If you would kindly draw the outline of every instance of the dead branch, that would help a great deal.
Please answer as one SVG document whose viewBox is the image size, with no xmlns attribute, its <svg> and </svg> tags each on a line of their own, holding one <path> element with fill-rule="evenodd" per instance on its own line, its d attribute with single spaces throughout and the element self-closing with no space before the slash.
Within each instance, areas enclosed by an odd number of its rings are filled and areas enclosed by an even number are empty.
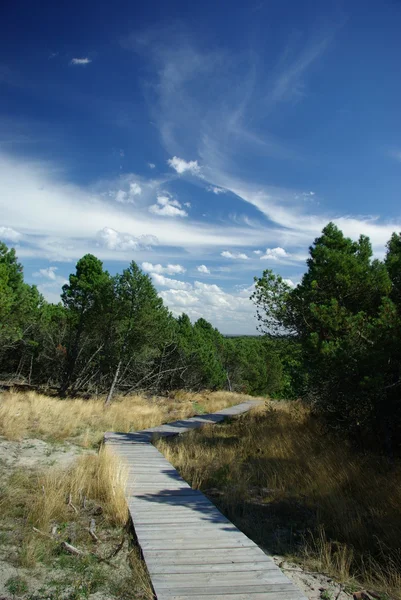
<svg viewBox="0 0 401 600">
<path fill-rule="evenodd" d="M 115 550 L 106 558 L 108 559 L 113 558 L 120 552 L 124 545 L 125 539 L 125 535 L 122 540 Z"/>
<path fill-rule="evenodd" d="M 72 496 L 70 492 L 69 497 L 69 499 L 67 504 L 74 510 L 77 515 L 79 511 L 78 510 L 74 505 L 72 502 Z"/>
<path fill-rule="evenodd" d="M 67 552 L 76 556 L 84 556 L 87 554 L 85 553 L 79 549 L 64 541 L 59 545 Z"/>
<path fill-rule="evenodd" d="M 95 543 L 98 543 L 100 541 L 95 532 L 95 520 L 93 519 L 91 519 L 89 527 L 87 529 L 92 539 Z"/>
<path fill-rule="evenodd" d="M 96 553 L 92 552 L 86 553 L 72 545 L 64 541 L 59 545 L 65 550 L 65 551 L 73 555 L 81 557 L 87 556 L 91 556 L 98 560 L 99 562 L 103 562 L 109 565 L 110 566 L 115 567 L 107 558 L 103 558 L 97 555 Z"/>
</svg>

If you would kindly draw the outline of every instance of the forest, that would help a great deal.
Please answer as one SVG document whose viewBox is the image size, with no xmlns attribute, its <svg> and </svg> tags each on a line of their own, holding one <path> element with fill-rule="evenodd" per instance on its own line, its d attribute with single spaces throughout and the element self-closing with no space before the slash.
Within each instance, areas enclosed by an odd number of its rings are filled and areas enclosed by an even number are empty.
<svg viewBox="0 0 401 600">
<path fill-rule="evenodd" d="M 192 324 L 187 314 L 174 318 L 158 295 L 150 277 L 133 262 L 120 274 L 112 276 L 104 269 L 101 261 L 92 255 L 86 255 L 77 262 L 75 273 L 70 275 L 68 284 L 64 285 L 60 304 L 47 303 L 35 286 L 24 283 L 23 270 L 14 250 L 0 242 L 0 377 L 3 382 L 52 389 L 61 396 L 106 395 L 106 401 L 110 402 L 114 393 L 125 395 L 141 391 L 159 395 L 174 390 L 222 389 L 254 394 L 278 393 L 286 384 L 278 347 L 262 337 L 225 338 L 203 318 Z"/>
<path fill-rule="evenodd" d="M 0 243 L 0 376 L 2 380 L 52 388 L 61 396 L 104 395 L 106 403 L 110 403 L 115 392 L 123 396 L 139 390 L 161 395 L 175 389 L 200 390 L 225 390 L 287 398 L 301 398 L 324 419 L 328 427 L 346 434 L 360 446 L 376 446 L 390 457 L 399 454 L 401 441 L 401 234 L 393 233 L 383 260 L 374 258 L 369 238 L 362 235 L 356 242 L 347 237 L 330 222 L 311 246 L 304 276 L 296 288 L 290 288 L 281 276 L 268 269 L 255 279 L 255 290 L 252 296 L 258 318 L 260 337 L 225 337 L 203 318 L 192 324 L 187 314 L 174 318 L 157 293 L 150 278 L 133 262 L 120 274 L 111 276 L 95 256 L 88 254 L 81 258 L 63 288 L 60 303 L 56 305 L 47 303 L 35 286 L 26 284 L 14 249 Z"/>
</svg>

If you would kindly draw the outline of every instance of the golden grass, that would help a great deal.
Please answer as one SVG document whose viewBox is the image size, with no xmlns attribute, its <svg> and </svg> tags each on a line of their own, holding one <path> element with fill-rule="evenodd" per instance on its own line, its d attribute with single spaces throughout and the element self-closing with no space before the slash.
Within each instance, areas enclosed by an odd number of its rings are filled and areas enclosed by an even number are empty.
<svg viewBox="0 0 401 600">
<path fill-rule="evenodd" d="M 67 501 L 75 506 L 81 506 L 85 498 L 98 503 L 102 508 L 104 517 L 114 526 L 123 526 L 128 520 L 128 511 L 124 493 L 127 474 L 125 467 L 107 448 L 102 447 L 97 455 L 87 455 L 79 457 L 66 471 L 55 468 L 46 471 L 37 477 L 36 489 L 42 491 L 33 496 L 28 509 L 27 518 L 28 522 L 37 527 L 48 529 L 50 524 L 68 520 L 74 510 Z"/>
<path fill-rule="evenodd" d="M 54 467 L 38 473 L 32 473 L 22 470 L 15 471 L 4 486 L 0 500 L 0 509 L 3 515 L 8 514 L 12 517 L 23 517 L 27 525 L 38 528 L 45 533 L 50 533 L 51 526 L 73 520 L 87 501 L 99 505 L 104 519 L 112 526 L 124 526 L 129 516 L 124 493 L 127 473 L 125 467 L 108 449 L 103 447 L 98 454 L 88 454 L 79 457 L 65 470 Z"/>
<path fill-rule="evenodd" d="M 104 399 L 69 399 L 63 400 L 31 392 L 26 393 L 8 392 L 0 394 L 0 435 L 12 440 L 28 437 L 57 441 L 69 440 L 84 447 L 89 447 L 99 442 L 106 431 L 118 431 L 125 432 L 136 431 L 170 421 L 189 417 L 201 411 L 214 412 L 224 407 L 239 403 L 245 399 L 243 395 L 226 392 L 205 392 L 201 393 L 177 392 L 169 398 L 147 398 L 137 395 L 124 398 L 117 397 L 109 408 L 104 408 Z"/>
<path fill-rule="evenodd" d="M 268 403 L 264 410 L 243 417 L 230 424 L 205 428 L 200 432 L 192 432 L 179 439 L 158 442 L 158 447 L 192 485 L 209 493 L 227 515 L 258 543 L 273 552 L 298 557 L 317 570 L 330 573 L 345 582 L 353 578 L 387 592 L 393 597 L 401 598 L 401 464 L 389 466 L 384 459 L 373 455 L 360 455 L 343 440 L 330 436 L 316 419 L 300 403 Z"/>
<path fill-rule="evenodd" d="M 66 580 L 57 583 L 57 577 L 49 576 L 64 593 L 66 586 L 75 590 L 74 598 L 86 598 L 89 590 L 95 591 L 101 587 L 109 589 L 112 596 L 127 598 L 140 597 L 149 600 L 154 597 L 146 568 L 136 548 L 128 548 L 123 556 L 112 560 L 114 567 L 97 560 L 94 554 L 101 557 L 108 554 L 128 531 L 126 527 L 129 515 L 124 493 L 128 469 L 107 448 L 102 447 L 98 454 L 88 454 L 78 457 L 67 469 L 51 468 L 41 472 L 16 471 L 2 487 L 0 495 L 0 513 L 4 522 L 11 521 L 19 550 L 18 563 L 21 567 L 35 568 L 39 561 L 53 568 L 57 565 L 56 574 L 65 573 Z M 65 555 L 60 550 L 60 541 L 69 541 L 85 554 L 81 557 Z M 94 545 L 87 528 L 95 514 L 96 532 L 101 542 Z"/>
</svg>

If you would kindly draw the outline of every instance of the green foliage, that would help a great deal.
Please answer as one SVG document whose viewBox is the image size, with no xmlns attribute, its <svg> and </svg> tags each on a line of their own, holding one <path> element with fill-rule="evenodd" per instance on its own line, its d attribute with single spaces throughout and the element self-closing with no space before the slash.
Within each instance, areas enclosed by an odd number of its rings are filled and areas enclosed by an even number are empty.
<svg viewBox="0 0 401 600">
<path fill-rule="evenodd" d="M 18 575 L 10 577 L 6 582 L 5 586 L 8 592 L 13 596 L 21 596 L 28 592 L 28 585 L 25 579 Z"/>
<path fill-rule="evenodd" d="M 35 287 L 24 284 L 22 267 L 18 262 L 14 251 L 0 244 L 0 342 L 0 368 L 2 373 L 26 383 L 53 386 L 63 395 L 73 396 L 84 393 L 107 393 L 110 402 L 116 390 L 123 393 L 140 390 L 158 393 L 174 389 L 225 389 L 255 394 L 293 397 L 297 395 L 294 385 L 297 360 L 289 343 L 287 350 L 274 338 L 268 344 L 262 336 L 226 338 L 202 317 L 193 324 L 185 313 L 175 319 L 164 305 L 149 276 L 134 262 L 113 277 L 104 269 L 101 261 L 91 254 L 81 257 L 63 288 L 61 302 L 56 305 L 45 302 Z"/>
<path fill-rule="evenodd" d="M 305 396 L 317 410 L 326 415 L 328 424 L 340 430 L 346 429 L 357 440 L 375 436 L 389 453 L 396 448 L 400 440 L 401 418 L 401 404 L 398 399 L 401 382 L 401 340 L 400 289 L 401 244 L 399 235 L 394 234 L 389 243 L 385 261 L 372 260 L 372 249 L 368 238 L 363 236 L 355 243 L 330 222 L 310 249 L 310 257 L 307 262 L 308 269 L 299 285 L 293 290 L 288 289 L 279 276 L 267 270 L 256 282 L 256 289 L 253 298 L 257 308 L 261 329 L 271 338 L 273 332 L 292 336 L 300 345 L 303 372 L 308 374 L 297 383 Z"/>
</svg>

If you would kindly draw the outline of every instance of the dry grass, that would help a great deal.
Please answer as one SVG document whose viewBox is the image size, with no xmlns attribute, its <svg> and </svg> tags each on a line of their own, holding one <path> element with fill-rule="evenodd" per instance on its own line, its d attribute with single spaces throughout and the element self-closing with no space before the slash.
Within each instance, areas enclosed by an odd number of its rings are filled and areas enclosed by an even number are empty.
<svg viewBox="0 0 401 600">
<path fill-rule="evenodd" d="M 199 393 L 177 392 L 169 398 L 154 398 L 148 399 L 139 395 L 116 399 L 110 407 L 105 408 L 103 399 L 95 400 L 71 399 L 63 400 L 31 392 L 26 393 L 9 392 L 0 394 L 0 435 L 12 440 L 28 437 L 54 441 L 68 440 L 85 447 L 93 446 L 100 441 L 106 431 L 116 431 L 127 432 L 140 430 L 174 420 L 189 417 L 200 412 L 214 412 L 220 409 L 243 401 L 245 396 L 227 392 Z"/>
<path fill-rule="evenodd" d="M 2 488 L 0 495 L 0 512 L 3 522 L 12 524 L 15 546 L 19 548 L 18 554 L 14 559 L 16 566 L 27 568 L 36 567 L 38 563 L 43 563 L 53 571 L 47 580 L 53 582 L 53 589 L 47 588 L 44 597 L 64 598 L 66 590 L 72 591 L 70 597 L 76 600 L 87 598 L 89 593 L 99 590 L 108 590 L 109 597 L 138 598 L 149 600 L 153 597 L 147 572 L 136 548 L 129 547 L 128 531 L 126 527 L 129 515 L 124 493 L 127 473 L 125 466 L 106 448 L 102 448 L 98 454 L 86 454 L 77 458 L 66 470 L 51 468 L 39 473 L 20 470 L 13 473 Z M 114 567 L 98 559 L 109 556 L 123 538 L 125 551 L 112 560 Z M 65 554 L 60 544 L 65 540 L 84 553 L 82 557 Z M 94 520 L 96 524 L 96 534 L 100 541 L 96 545 L 88 532 L 88 524 Z"/>
<path fill-rule="evenodd" d="M 257 542 L 273 552 L 297 557 L 313 568 L 333 575 L 345 582 L 355 579 L 389 593 L 393 597 L 401 598 L 401 464 L 390 466 L 378 456 L 359 455 L 343 440 L 335 439 L 326 433 L 317 419 L 298 403 L 271 403 L 262 411 L 248 415 L 230 424 L 205 428 L 200 432 L 191 432 L 182 438 L 158 443 L 158 447 L 192 485 L 207 492 L 229 517 Z"/>
<path fill-rule="evenodd" d="M 75 506 L 81 506 L 85 497 L 96 502 L 102 507 L 102 513 L 112 526 L 122 526 L 127 522 L 128 512 L 124 492 L 127 474 L 124 467 L 111 452 L 102 447 L 99 454 L 79 457 L 67 471 L 51 468 L 36 478 L 35 489 L 42 491 L 33 495 L 27 513 L 27 521 L 37 527 L 48 530 L 51 523 L 65 522 L 74 510 L 66 501 L 67 499 Z"/>
</svg>

